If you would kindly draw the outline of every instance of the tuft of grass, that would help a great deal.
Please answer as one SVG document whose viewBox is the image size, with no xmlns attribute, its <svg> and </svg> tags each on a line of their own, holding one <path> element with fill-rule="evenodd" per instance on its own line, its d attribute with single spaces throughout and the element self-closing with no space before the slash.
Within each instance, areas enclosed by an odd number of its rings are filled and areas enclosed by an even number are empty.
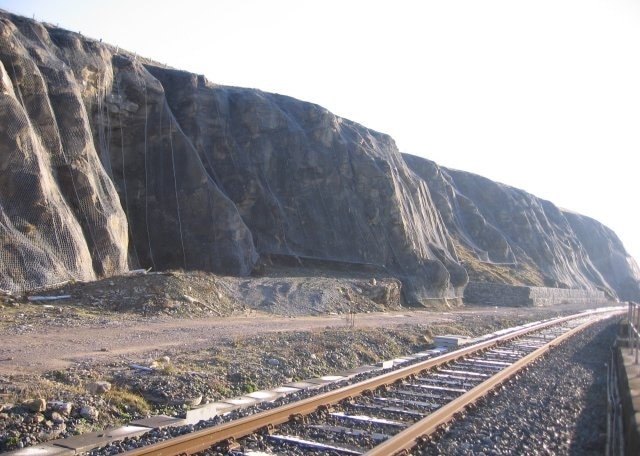
<svg viewBox="0 0 640 456">
<path fill-rule="evenodd" d="M 80 435 L 85 434 L 99 430 L 99 424 L 90 422 L 84 418 L 79 418 L 72 432 L 74 436 L 75 435 Z"/>
<path fill-rule="evenodd" d="M 162 364 L 158 370 L 158 371 L 164 375 L 175 375 L 178 371 L 178 370 L 174 365 L 169 363 L 164 363 L 166 364 Z"/>
<path fill-rule="evenodd" d="M 7 438 L 6 442 L 6 446 L 9 450 L 10 449 L 16 448 L 20 440 L 18 436 L 11 436 Z"/>
<path fill-rule="evenodd" d="M 106 392 L 104 396 L 106 400 L 114 406 L 124 415 L 145 415 L 149 412 L 151 408 L 147 401 L 142 396 L 127 390 L 117 388 L 113 388 Z"/>
<path fill-rule="evenodd" d="M 251 380 L 246 381 L 241 387 L 241 390 L 246 394 L 255 392 L 259 389 L 257 385 Z"/>
</svg>

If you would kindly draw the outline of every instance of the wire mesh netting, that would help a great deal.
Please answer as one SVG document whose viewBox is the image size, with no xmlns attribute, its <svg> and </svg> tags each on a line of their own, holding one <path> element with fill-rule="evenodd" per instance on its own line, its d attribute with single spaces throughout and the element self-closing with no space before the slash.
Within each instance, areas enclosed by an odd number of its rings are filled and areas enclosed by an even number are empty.
<svg viewBox="0 0 640 456">
<path fill-rule="evenodd" d="M 0 250 L 0 288 L 6 291 L 21 291 L 69 280 L 91 280 L 99 276 L 113 274 L 127 269 L 126 220 L 118 202 L 117 193 L 99 161 L 93 146 L 93 139 L 80 89 L 73 72 L 63 57 L 52 53 L 50 38 L 43 27 L 28 21 L 18 22 L 19 29 L 4 19 L 1 23 L 0 58 L 2 77 L 2 92 L 0 96 L 0 154 L 2 158 L 2 172 L 0 178 L 0 229 L 3 244 Z"/>
</svg>

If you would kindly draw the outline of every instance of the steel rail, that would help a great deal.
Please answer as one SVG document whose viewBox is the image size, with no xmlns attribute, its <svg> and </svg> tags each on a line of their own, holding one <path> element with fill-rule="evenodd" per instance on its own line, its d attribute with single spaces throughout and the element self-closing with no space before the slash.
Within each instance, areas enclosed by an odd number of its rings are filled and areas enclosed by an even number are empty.
<svg viewBox="0 0 640 456">
<path fill-rule="evenodd" d="M 213 427 L 204 429 L 167 440 L 122 453 L 128 456 L 156 455 L 161 456 L 192 454 L 205 450 L 217 444 L 233 441 L 260 430 L 287 422 L 294 416 L 310 414 L 322 406 L 329 406 L 351 397 L 359 395 L 364 391 L 392 384 L 397 381 L 431 368 L 454 361 L 475 352 L 481 351 L 502 343 L 542 329 L 587 316 L 583 314 L 576 314 L 525 327 L 516 331 L 448 353 L 347 386 L 273 409 L 265 411 Z M 388 456 L 393 453 L 375 453 Z"/>
<path fill-rule="evenodd" d="M 455 415 L 491 392 L 498 386 L 505 382 L 522 369 L 533 362 L 563 341 L 600 320 L 586 322 L 570 330 L 555 338 L 548 343 L 520 359 L 477 386 L 432 413 L 364 454 L 366 456 L 396 456 L 407 454 L 408 450 L 419 444 L 421 440 L 437 431 L 440 427 L 453 419 Z"/>
</svg>

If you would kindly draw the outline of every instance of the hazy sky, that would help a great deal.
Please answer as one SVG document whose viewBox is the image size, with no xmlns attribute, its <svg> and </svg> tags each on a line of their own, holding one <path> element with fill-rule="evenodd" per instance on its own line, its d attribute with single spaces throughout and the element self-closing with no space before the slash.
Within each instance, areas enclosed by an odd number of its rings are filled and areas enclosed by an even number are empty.
<svg viewBox="0 0 640 456">
<path fill-rule="evenodd" d="M 420 1 L 186 0 L 167 2 L 130 0 L 0 1 L 0 8 L 55 24 L 119 46 L 178 68 L 203 74 L 213 82 L 281 93 L 322 105 L 337 114 L 393 136 L 401 151 L 427 157 L 442 165 L 472 172 L 521 188 L 565 208 L 596 218 L 617 232 L 630 253 L 640 261 L 640 235 L 637 173 L 640 148 L 640 0 L 460 0 Z"/>
</svg>

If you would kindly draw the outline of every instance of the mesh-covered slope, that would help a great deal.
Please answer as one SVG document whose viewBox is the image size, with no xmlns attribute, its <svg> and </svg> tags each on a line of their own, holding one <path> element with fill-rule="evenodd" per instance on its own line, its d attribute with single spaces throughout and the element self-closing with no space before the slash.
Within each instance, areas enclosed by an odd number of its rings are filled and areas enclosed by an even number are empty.
<svg viewBox="0 0 640 456">
<path fill-rule="evenodd" d="M 2 171 L 0 177 L 0 229 L 2 233 L 0 288 L 11 291 L 34 288 L 66 280 L 90 280 L 98 276 L 121 272 L 127 268 L 126 254 L 127 250 L 126 221 L 113 186 L 96 156 L 86 112 L 74 74 L 66 64 L 43 46 L 51 46 L 45 29 L 35 22 L 15 20 L 21 29 L 5 18 L 0 18 L 0 68 L 2 79 L 0 99 L 0 152 Z"/>
<path fill-rule="evenodd" d="M 552 204 L 521 191 L 466 173 L 440 169 L 436 164 L 401 155 L 390 137 L 334 115 L 319 106 L 284 96 L 247 89 L 218 86 L 197 75 L 168 68 L 103 43 L 0 11 L 0 289 L 14 291 L 27 290 L 67 280 L 90 280 L 136 268 L 203 270 L 232 275 L 248 275 L 261 257 L 291 264 L 308 264 L 379 272 L 401 279 L 404 302 L 427 305 L 434 299 L 460 298 L 469 277 L 456 250 L 478 259 L 477 264 L 526 264 L 534 285 L 538 280 L 550 286 L 627 290 L 637 290 L 638 274 L 621 246 L 612 249 L 611 262 L 589 257 L 601 254 L 610 237 L 608 231 L 568 218 Z"/>
</svg>

